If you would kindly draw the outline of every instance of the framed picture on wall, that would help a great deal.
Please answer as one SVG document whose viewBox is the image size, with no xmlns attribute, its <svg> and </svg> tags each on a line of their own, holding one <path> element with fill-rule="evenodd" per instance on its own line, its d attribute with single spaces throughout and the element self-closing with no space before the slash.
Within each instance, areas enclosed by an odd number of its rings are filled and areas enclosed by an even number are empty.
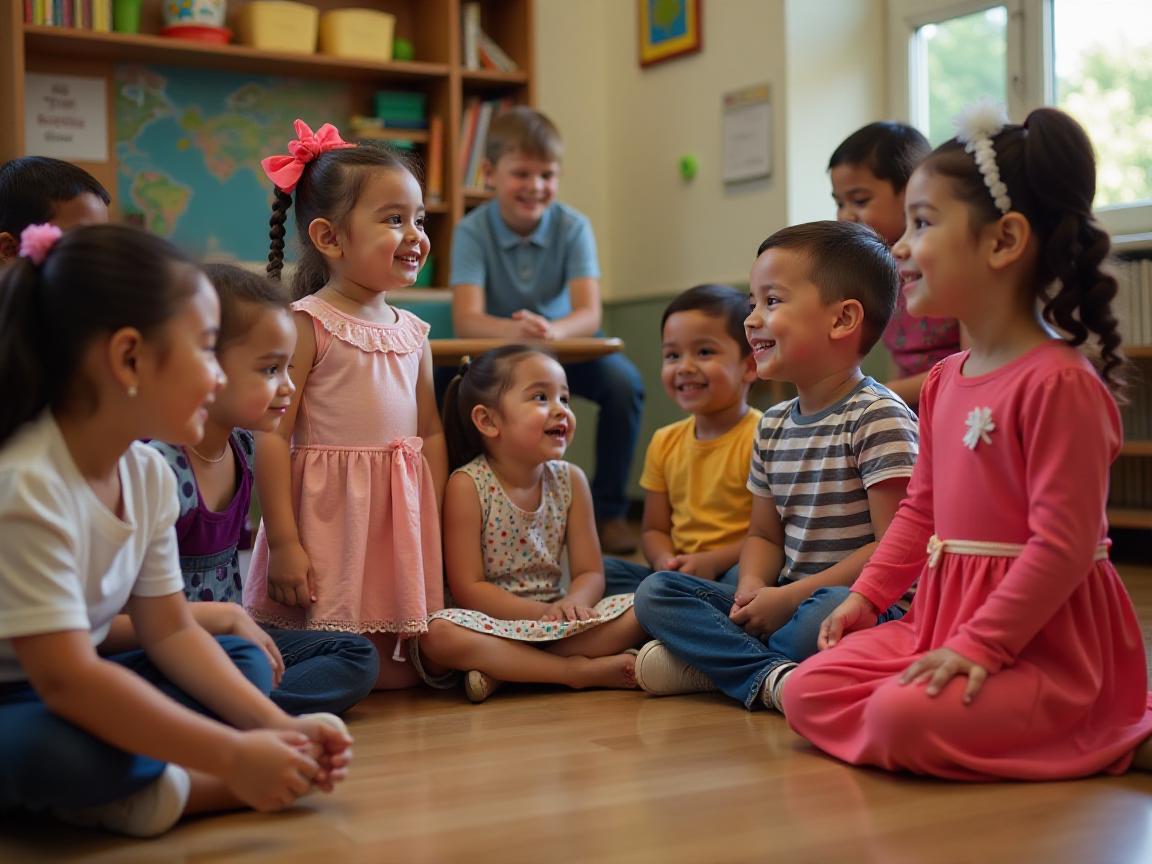
<svg viewBox="0 0 1152 864">
<path fill-rule="evenodd" d="M 639 63 L 643 67 L 701 51 L 701 0 L 637 0 L 639 20 Z"/>
</svg>

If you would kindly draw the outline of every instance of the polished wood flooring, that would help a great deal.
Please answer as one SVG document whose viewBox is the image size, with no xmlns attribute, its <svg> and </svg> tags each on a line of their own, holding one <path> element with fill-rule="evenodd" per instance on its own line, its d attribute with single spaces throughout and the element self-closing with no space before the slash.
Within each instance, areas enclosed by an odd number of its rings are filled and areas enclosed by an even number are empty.
<svg viewBox="0 0 1152 864">
<path fill-rule="evenodd" d="M 43 817 L 0 819 L 0 862 L 75 860 L 96 864 L 157 862 L 321 864 L 372 862 L 813 862 L 929 864 L 1152 862 L 1152 775 L 1142 774 L 1045 784 L 963 784 L 932 781 L 846 767 L 812 750 L 775 715 L 748 712 L 714 694 L 658 699 L 631 692 L 569 692 L 519 689 L 501 691 L 480 707 L 468 704 L 461 693 L 376 694 L 348 715 L 357 742 L 353 776 L 334 796 L 309 799 L 291 812 L 271 816 L 243 813 L 192 821 L 155 841 L 133 842 L 59 825 Z M 1152 643 L 1152 566 L 1121 568 Z"/>
</svg>

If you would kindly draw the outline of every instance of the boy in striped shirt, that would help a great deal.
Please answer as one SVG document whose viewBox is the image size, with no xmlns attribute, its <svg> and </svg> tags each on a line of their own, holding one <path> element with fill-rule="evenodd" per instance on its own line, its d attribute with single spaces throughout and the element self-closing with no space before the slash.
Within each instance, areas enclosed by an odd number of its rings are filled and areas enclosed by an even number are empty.
<svg viewBox="0 0 1152 864">
<path fill-rule="evenodd" d="M 893 393 L 861 372 L 860 362 L 881 335 L 893 310 L 898 283 L 896 266 L 883 240 L 866 227 L 852 223 L 816 222 L 778 230 L 761 245 L 750 279 L 751 310 L 744 324 L 760 378 L 793 382 L 799 395 L 766 411 L 758 426 L 747 487 L 753 494 L 749 532 L 740 557 L 738 586 L 732 587 L 673 572 L 653 574 L 641 584 L 634 603 L 638 620 L 653 637 L 636 658 L 636 678 L 646 692 L 661 695 L 719 689 L 751 709 L 758 705 L 778 709 L 783 682 L 796 663 L 815 652 L 820 622 L 841 602 L 889 524 L 904 493 L 917 453 L 916 415 Z M 904 615 L 903 607 L 895 606 L 878 616 L 882 622 Z"/>
</svg>

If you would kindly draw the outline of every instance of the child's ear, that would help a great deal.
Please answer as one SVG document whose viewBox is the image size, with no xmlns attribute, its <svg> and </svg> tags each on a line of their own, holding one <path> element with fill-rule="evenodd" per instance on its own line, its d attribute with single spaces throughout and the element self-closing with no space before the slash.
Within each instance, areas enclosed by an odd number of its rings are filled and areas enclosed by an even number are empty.
<svg viewBox="0 0 1152 864">
<path fill-rule="evenodd" d="M 480 175 L 483 179 L 485 188 L 490 188 L 494 186 L 493 178 L 492 176 L 496 166 L 491 160 L 484 158 L 481 163 Z"/>
<path fill-rule="evenodd" d="M 1028 248 L 1032 234 L 1030 224 L 1025 216 L 1015 211 L 1010 211 L 990 227 L 990 243 L 989 266 L 997 271 L 1015 263 L 1022 257 Z"/>
<path fill-rule="evenodd" d="M 473 407 L 470 415 L 472 422 L 481 435 L 486 438 L 494 438 L 500 433 L 493 414 L 494 412 L 487 406 L 481 405 L 477 405 Z"/>
<path fill-rule="evenodd" d="M 745 370 L 742 377 L 742 381 L 748 384 L 755 383 L 758 379 L 756 361 L 753 354 L 749 353 L 744 359 Z"/>
<path fill-rule="evenodd" d="M 123 327 L 112 333 L 107 346 L 107 357 L 113 376 L 119 385 L 125 392 L 134 393 L 139 381 L 138 362 L 143 341 L 141 332 L 131 327 Z"/>
<path fill-rule="evenodd" d="M 829 335 L 831 339 L 836 340 L 852 337 L 859 333 L 862 329 L 864 321 L 864 310 L 859 300 L 853 299 L 848 299 L 839 302 L 836 316 L 833 320 L 832 327 Z"/>
<path fill-rule="evenodd" d="M 308 236 L 313 245 L 325 258 L 334 260 L 343 257 L 337 230 L 329 220 L 322 218 L 316 218 L 308 225 Z"/>
<path fill-rule="evenodd" d="M 0 260 L 5 260 L 13 258 L 17 256 L 19 248 L 19 242 L 10 232 L 0 232 Z"/>
</svg>

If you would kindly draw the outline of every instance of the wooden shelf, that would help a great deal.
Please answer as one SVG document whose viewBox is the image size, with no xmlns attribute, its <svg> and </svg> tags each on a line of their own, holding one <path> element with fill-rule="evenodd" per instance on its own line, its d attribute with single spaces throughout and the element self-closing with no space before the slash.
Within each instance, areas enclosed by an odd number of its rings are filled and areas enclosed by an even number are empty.
<svg viewBox="0 0 1152 864">
<path fill-rule="evenodd" d="M 1147 359 L 1152 358 L 1152 345 L 1123 345 L 1122 348 L 1127 357 L 1131 359 Z"/>
<path fill-rule="evenodd" d="M 429 133 L 425 130 L 417 130 L 393 128 L 375 129 L 349 129 L 349 139 L 387 141 L 406 141 L 419 144 L 426 144 L 429 139 Z"/>
<path fill-rule="evenodd" d="M 443 214 L 452 212 L 449 204 L 444 201 L 434 202 L 435 203 L 425 202 L 425 212 L 428 214 Z"/>
<path fill-rule="evenodd" d="M 1108 522 L 1111 527 L 1128 528 L 1152 529 L 1152 510 L 1129 508 L 1108 508 L 1107 513 Z"/>
<path fill-rule="evenodd" d="M 484 203 L 494 197 L 493 191 L 488 189 L 466 188 L 463 191 L 465 207 L 473 207 Z"/>
<path fill-rule="evenodd" d="M 1138 457 L 1152 456 L 1152 441 L 1144 440 L 1126 441 L 1121 447 L 1120 454 L 1127 456 L 1140 456 Z"/>
<path fill-rule="evenodd" d="M 222 45 L 142 34 L 108 33 L 57 27 L 24 24 L 25 51 L 30 55 L 68 59 L 100 60 L 117 63 L 153 63 L 241 71 L 310 78 L 318 77 L 345 80 L 380 80 L 410 81 L 446 79 L 450 70 L 447 64 L 412 61 L 379 62 L 317 54 L 301 54 L 286 52 L 271 52 L 240 45 Z"/>
<path fill-rule="evenodd" d="M 491 70 L 464 70 L 461 74 L 461 80 L 465 88 L 472 91 L 490 91 L 525 86 L 528 82 L 528 74 L 522 71 L 506 72 Z"/>
</svg>

